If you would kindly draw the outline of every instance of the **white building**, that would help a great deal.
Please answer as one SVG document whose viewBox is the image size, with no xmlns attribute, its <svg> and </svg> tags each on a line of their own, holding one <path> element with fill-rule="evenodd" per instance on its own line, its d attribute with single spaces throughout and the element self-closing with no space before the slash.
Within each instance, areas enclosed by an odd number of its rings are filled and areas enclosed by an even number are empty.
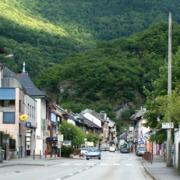
<svg viewBox="0 0 180 180">
<path fill-rule="evenodd" d="M 37 106 L 37 120 L 36 137 L 36 144 L 35 153 L 36 155 L 40 155 L 44 154 L 44 152 L 46 148 L 46 141 L 45 143 L 46 137 L 48 137 L 47 131 L 46 114 L 46 100 L 42 98 L 37 98 L 36 96 Z"/>
<path fill-rule="evenodd" d="M 24 157 L 25 155 L 25 131 L 26 127 L 23 124 L 19 119 L 20 115 L 24 114 L 24 107 L 23 103 L 24 99 L 24 94 L 22 86 L 18 80 L 15 73 L 10 70 L 2 65 L 1 63 L 0 65 L 0 117 L 0 143 L 1 149 L 2 147 L 5 152 L 5 159 L 9 159 L 19 157 Z"/>
<path fill-rule="evenodd" d="M 47 113 L 47 103 L 45 93 L 39 90 L 34 84 L 29 77 L 27 72 L 25 72 L 25 68 L 23 72 L 24 73 L 19 74 L 18 77 L 18 78 L 22 85 L 26 94 L 28 95 L 36 101 L 36 110 L 32 110 L 35 112 L 36 112 L 36 120 L 35 145 L 35 149 L 32 151 L 37 155 L 42 155 L 45 153 L 46 143 L 46 138 L 48 135 L 47 124 L 48 126 Z M 33 103 L 33 101 L 30 102 Z M 30 100 L 29 98 L 28 100 Z M 31 105 L 32 107 L 32 104 Z"/>
<path fill-rule="evenodd" d="M 95 124 L 99 127 L 102 127 L 101 121 L 99 117 L 98 119 L 96 115 L 94 115 L 95 112 L 93 110 L 87 109 L 85 110 L 81 113 L 85 118 L 86 118 Z"/>
<path fill-rule="evenodd" d="M 174 155 L 175 155 L 174 158 L 174 164 L 175 168 L 180 169 L 180 127 L 176 132 L 175 130 L 174 136 L 175 134 L 174 139 L 174 146 L 175 144 Z"/>
<path fill-rule="evenodd" d="M 32 155 L 34 150 L 35 150 L 35 143 L 36 145 L 35 141 L 36 131 L 37 123 L 36 119 L 37 121 L 37 104 L 36 100 L 31 97 L 27 95 L 24 95 L 24 105 L 25 111 L 24 111 L 28 116 L 28 120 L 24 123 L 26 127 L 26 137 L 25 141 L 26 147 L 26 154 L 27 156 Z"/>
<path fill-rule="evenodd" d="M 136 145 L 144 144 L 145 146 L 146 135 L 150 130 L 150 128 L 149 127 L 145 127 L 146 119 L 145 120 L 144 115 L 146 112 L 146 108 L 142 108 L 139 110 L 129 118 L 132 120 L 133 120 L 134 128 L 134 143 L 136 143 Z"/>
</svg>

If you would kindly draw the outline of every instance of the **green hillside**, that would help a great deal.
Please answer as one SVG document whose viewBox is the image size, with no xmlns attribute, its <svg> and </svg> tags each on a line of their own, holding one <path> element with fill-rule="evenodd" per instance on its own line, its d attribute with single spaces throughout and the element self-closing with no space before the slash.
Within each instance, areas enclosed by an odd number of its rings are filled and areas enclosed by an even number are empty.
<svg viewBox="0 0 180 180">
<path fill-rule="evenodd" d="M 90 48 L 94 48 L 98 40 L 110 40 L 124 36 L 128 36 L 133 33 L 141 31 L 147 28 L 149 25 L 158 23 L 167 20 L 167 15 L 169 10 L 172 11 L 174 20 L 178 22 L 180 21 L 179 12 L 179 0 L 174 0 L 172 4 L 167 0 L 160 1 L 154 0 L 149 1 L 141 0 L 75 0 L 26 0 L 0 0 L 0 45 L 4 47 L 9 51 L 14 53 L 14 60 L 6 60 L 1 58 L 3 62 L 15 70 L 19 70 L 21 66 L 20 64 L 25 60 L 27 64 L 27 69 L 32 76 L 34 76 L 47 67 L 51 66 L 55 63 L 59 63 L 64 58 L 73 53 L 80 52 Z"/>
<path fill-rule="evenodd" d="M 98 110 L 96 111 L 105 110 L 114 118 L 115 116 L 115 112 L 121 108 L 126 104 L 128 104 L 133 107 L 137 107 L 143 104 L 146 96 L 145 91 L 149 91 L 153 90 L 152 82 L 160 76 L 159 72 L 159 68 L 166 63 L 167 55 L 167 24 L 160 24 L 160 25 L 152 27 L 142 33 L 138 33 L 128 38 L 123 38 L 107 43 L 100 43 L 96 49 L 87 51 L 83 53 L 76 54 L 65 59 L 63 63 L 50 68 L 45 71 L 38 80 L 39 85 L 52 95 L 52 93 L 56 94 L 56 98 L 60 101 L 63 106 L 76 112 L 80 111 L 81 109 L 89 107 Z M 176 52 L 180 43 L 180 26 L 174 23 L 173 30 L 173 51 Z"/>
</svg>

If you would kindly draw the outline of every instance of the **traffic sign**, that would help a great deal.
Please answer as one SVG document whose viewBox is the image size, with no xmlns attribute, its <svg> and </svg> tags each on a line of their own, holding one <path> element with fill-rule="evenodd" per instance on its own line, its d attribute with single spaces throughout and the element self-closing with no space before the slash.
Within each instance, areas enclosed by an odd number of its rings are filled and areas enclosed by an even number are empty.
<svg viewBox="0 0 180 180">
<path fill-rule="evenodd" d="M 162 129 L 173 129 L 174 127 L 174 123 L 172 122 L 165 122 L 167 123 L 162 123 Z"/>
</svg>

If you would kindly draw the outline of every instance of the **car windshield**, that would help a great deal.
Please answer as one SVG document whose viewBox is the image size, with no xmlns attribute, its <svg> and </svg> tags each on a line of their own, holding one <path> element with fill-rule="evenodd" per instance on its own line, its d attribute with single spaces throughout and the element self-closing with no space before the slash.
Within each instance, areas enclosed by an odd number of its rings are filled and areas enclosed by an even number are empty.
<svg viewBox="0 0 180 180">
<path fill-rule="evenodd" d="M 95 152 L 100 151 L 96 148 L 91 148 L 87 150 L 90 152 Z"/>
<path fill-rule="evenodd" d="M 141 151 L 145 151 L 146 150 L 145 147 L 139 147 L 138 150 Z"/>
</svg>

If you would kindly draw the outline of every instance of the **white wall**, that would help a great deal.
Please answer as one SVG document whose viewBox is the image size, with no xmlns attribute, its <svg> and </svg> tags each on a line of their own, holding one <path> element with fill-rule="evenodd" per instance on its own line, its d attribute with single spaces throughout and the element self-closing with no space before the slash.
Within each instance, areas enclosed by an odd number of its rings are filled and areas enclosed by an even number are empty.
<svg viewBox="0 0 180 180">
<path fill-rule="evenodd" d="M 70 119 L 68 119 L 67 122 L 74 125 L 75 126 L 76 125 L 75 121 L 74 121 Z"/>
<path fill-rule="evenodd" d="M 46 124 L 46 101 L 43 99 L 38 98 L 36 99 L 37 105 L 37 120 L 36 137 L 36 145 L 35 152 L 36 154 L 40 154 L 41 151 L 41 154 L 43 154 L 45 150 L 45 142 L 47 125 Z"/>
<path fill-rule="evenodd" d="M 179 131 L 175 132 L 175 167 L 178 168 L 178 161 L 180 154 L 179 150 L 180 136 L 180 128 Z"/>
<path fill-rule="evenodd" d="M 146 121 L 145 119 L 141 119 L 140 121 L 139 119 L 138 126 L 138 139 L 139 141 L 142 137 L 144 139 L 145 138 L 145 134 L 150 131 L 150 128 L 149 127 L 145 127 L 144 124 Z"/>
<path fill-rule="evenodd" d="M 97 119 L 96 117 L 91 114 L 87 112 L 88 113 L 84 113 L 83 116 L 94 123 L 100 127 L 101 127 L 101 120 Z"/>
<path fill-rule="evenodd" d="M 25 114 L 29 115 L 28 116 L 28 118 L 27 122 L 31 122 L 32 126 L 35 127 L 36 125 L 36 115 L 37 109 L 36 100 L 27 95 L 25 95 L 24 100 L 25 110 Z"/>
</svg>

